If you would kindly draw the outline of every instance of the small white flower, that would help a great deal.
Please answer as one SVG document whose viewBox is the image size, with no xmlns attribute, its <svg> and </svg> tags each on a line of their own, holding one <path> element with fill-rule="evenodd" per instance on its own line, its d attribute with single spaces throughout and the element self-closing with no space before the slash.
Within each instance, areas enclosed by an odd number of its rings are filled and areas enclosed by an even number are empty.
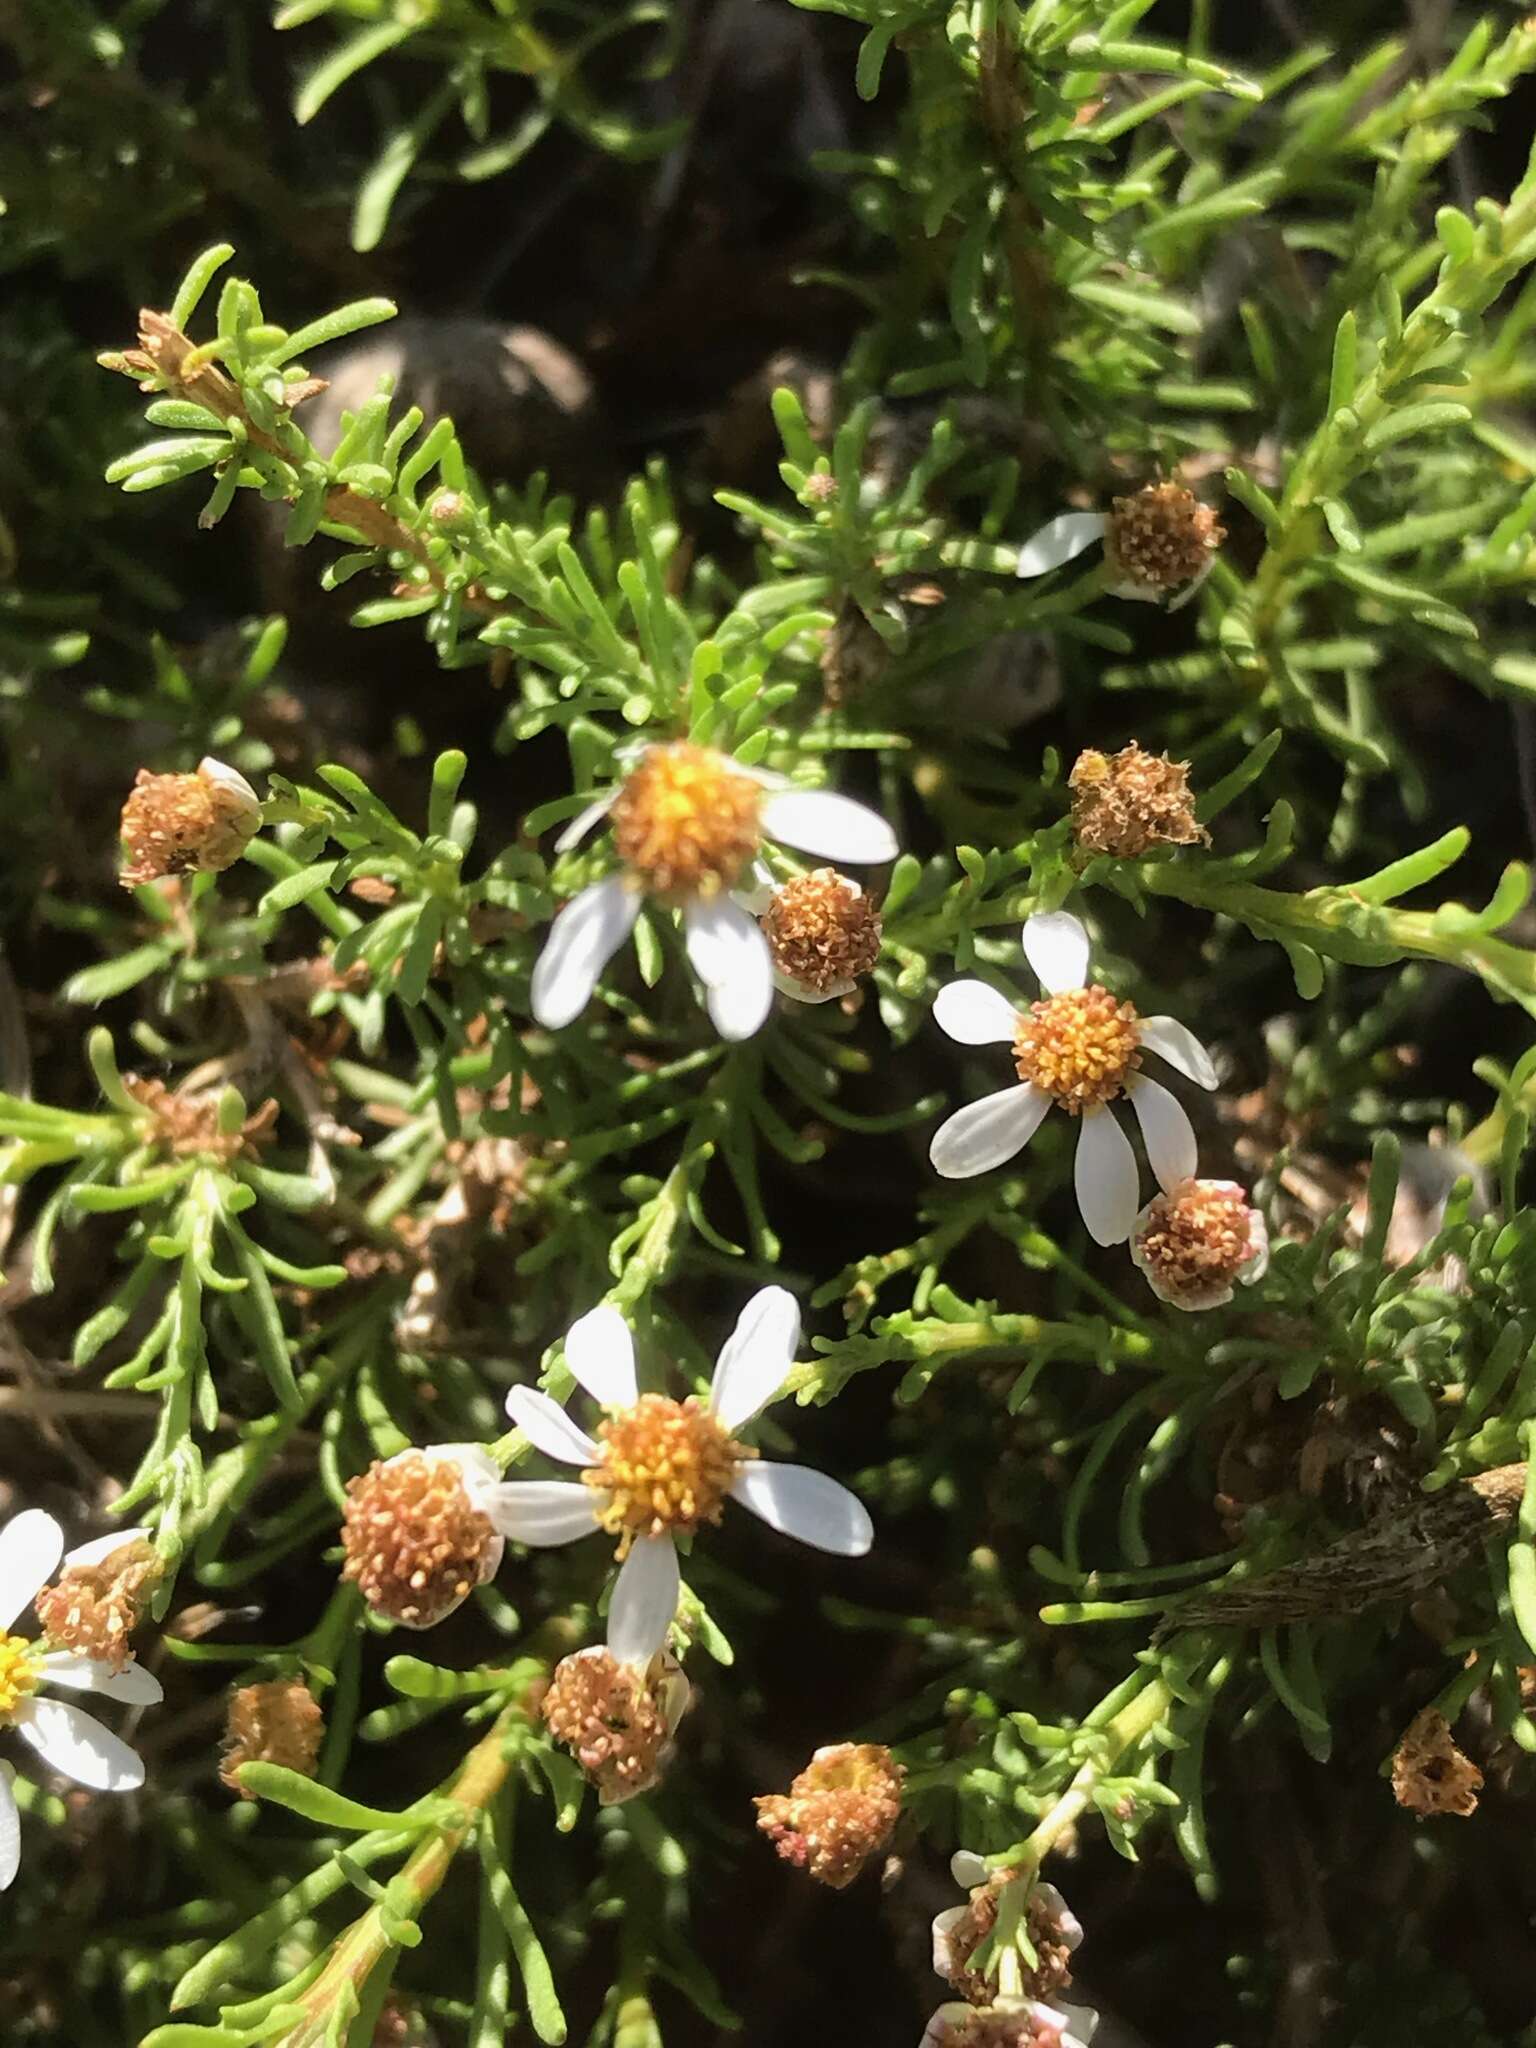
<svg viewBox="0 0 1536 2048">
<path fill-rule="evenodd" d="M 53 1518 L 40 1510 L 25 1510 L 0 1529 L 0 1726 L 11 1727 L 55 1770 L 92 1790 L 131 1791 L 144 1784 L 144 1767 L 138 1756 L 118 1737 L 73 1703 L 41 1696 L 43 1686 L 94 1693 L 132 1708 L 155 1704 L 163 1697 L 159 1681 L 131 1657 L 119 1672 L 106 1663 L 62 1650 L 48 1650 L 8 1631 L 60 1565 L 92 1564 L 144 1531 L 124 1531 L 65 1555 L 63 1531 Z M 20 1851 L 19 1818 L 8 1771 L 0 1771 L 0 1891 L 9 1887 L 17 1874 Z"/>
<path fill-rule="evenodd" d="M 1151 1051 L 1204 1089 L 1218 1085 L 1210 1058 L 1192 1032 L 1169 1016 L 1140 1018 L 1129 1003 L 1117 1002 L 1101 985 L 1088 983 L 1089 938 L 1077 917 L 1061 911 L 1030 916 L 1023 929 L 1023 951 L 1043 986 L 1044 999 L 1025 1009 L 980 980 L 962 980 L 941 990 L 934 1007 L 935 1019 L 951 1038 L 965 1045 L 1012 1042 L 1020 1083 L 971 1103 L 941 1124 L 930 1144 L 931 1163 L 946 1178 L 963 1179 L 989 1171 L 1015 1156 L 1033 1136 L 1054 1101 L 1082 1119 L 1073 1175 L 1084 1224 L 1098 1243 L 1111 1246 L 1129 1237 L 1139 1208 L 1138 1170 L 1130 1143 L 1107 1105 L 1124 1092 L 1136 1113 L 1154 1174 L 1165 1191 L 1192 1177 L 1197 1167 L 1197 1142 L 1187 1112 L 1168 1089 L 1137 1070 L 1141 1051 Z"/>
<path fill-rule="evenodd" d="M 639 1393 L 632 1337 L 619 1311 L 604 1304 L 579 1319 L 565 1338 L 565 1361 L 581 1387 L 609 1413 L 593 1438 L 546 1394 L 520 1386 L 507 1397 L 507 1413 L 535 1447 L 556 1461 L 585 1468 L 582 1482 L 508 1481 L 498 1489 L 497 1526 L 517 1541 L 534 1546 L 564 1545 L 602 1528 L 619 1539 L 621 1566 L 611 1599 L 607 1636 L 608 1649 L 622 1662 L 644 1665 L 663 1644 L 676 1611 L 681 1586 L 675 1537 L 718 1519 L 728 1497 L 749 1509 L 776 1530 L 835 1555 L 863 1556 L 873 1542 L 873 1526 L 863 1505 L 842 1485 L 806 1467 L 760 1461 L 734 1437 L 780 1390 L 792 1366 L 800 1335 L 799 1308 L 787 1290 L 770 1286 L 751 1297 L 720 1354 L 707 1402 Z"/>
<path fill-rule="evenodd" d="M 774 986 L 772 958 L 759 924 L 731 894 L 765 840 L 860 864 L 883 864 L 897 855 L 897 842 L 886 820 L 865 806 L 829 791 L 807 790 L 688 741 L 650 746 L 618 787 L 586 808 L 561 835 L 556 850 L 565 851 L 608 816 L 622 870 L 582 890 L 557 916 L 533 973 L 530 1008 L 546 1029 L 561 1029 L 584 1009 L 605 966 L 630 933 L 645 897 L 681 912 L 689 957 L 704 987 L 709 1014 L 724 1040 L 739 1041 L 753 1036 L 769 1015 Z"/>
<path fill-rule="evenodd" d="M 1159 1299 L 1181 1310 L 1195 1312 L 1223 1306 L 1232 1300 L 1235 1285 L 1249 1285 L 1261 1280 L 1269 1265 L 1269 1234 L 1262 1214 L 1249 1203 L 1244 1188 L 1233 1182 L 1192 1178 L 1154 1198 L 1137 1216 L 1130 1240 L 1131 1257 Z"/>
<path fill-rule="evenodd" d="M 1091 2009 L 1072 2005 L 1053 2007 L 1036 2000 L 1003 1996 L 989 2006 L 977 2007 L 962 2001 L 948 2001 L 933 2014 L 917 2048 L 972 2048 L 972 2044 L 985 2044 L 985 2048 L 1088 2048 L 1098 2025 L 1099 2015 Z"/>
</svg>

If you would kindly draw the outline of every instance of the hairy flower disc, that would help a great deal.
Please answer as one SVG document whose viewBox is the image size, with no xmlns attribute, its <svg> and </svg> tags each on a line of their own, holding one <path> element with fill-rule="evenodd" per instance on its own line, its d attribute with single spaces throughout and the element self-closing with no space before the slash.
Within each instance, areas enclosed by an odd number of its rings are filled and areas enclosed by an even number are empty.
<svg viewBox="0 0 1536 2048">
<path fill-rule="evenodd" d="M 0 1720 L 9 1719 L 38 1686 L 43 1676 L 41 1657 L 35 1645 L 24 1638 L 0 1633 Z"/>
<path fill-rule="evenodd" d="M 734 885 L 760 844 L 759 814 L 763 795 L 757 783 L 734 769 L 720 753 L 684 741 L 650 748 L 624 782 L 609 813 L 614 842 L 622 862 L 651 895 L 689 897 L 716 895 Z"/>
<path fill-rule="evenodd" d="M 446 1616 L 486 1577 L 498 1538 L 489 1518 L 474 1505 L 452 1460 L 411 1452 L 373 1466 L 348 1482 L 342 1533 L 345 1578 L 355 1581 L 374 1611 L 413 1627 L 429 1627 Z"/>
<path fill-rule="evenodd" d="M 1127 1078 L 1139 1066 L 1140 1029 L 1136 1010 L 1095 983 L 1083 988 L 1065 990 L 1034 1003 L 1020 1018 L 1014 1053 L 1019 1078 L 1038 1087 L 1072 1114 L 1110 1102 L 1122 1092 Z"/>
<path fill-rule="evenodd" d="M 602 1463 L 583 1472 L 583 1481 L 605 1499 L 593 1506 L 601 1527 L 620 1539 L 620 1554 L 625 1556 L 635 1537 L 659 1537 L 669 1532 L 689 1532 L 702 1523 L 717 1523 L 742 1462 L 756 1454 L 735 1440 L 696 1396 L 682 1401 L 647 1393 L 632 1407 L 600 1423 L 597 1433 L 603 1447 Z"/>
<path fill-rule="evenodd" d="M 1262 1218 L 1248 1203 L 1241 1188 L 1233 1183 L 1194 1179 L 1156 1197 L 1148 1206 L 1135 1232 L 1132 1254 L 1161 1297 L 1182 1306 L 1198 1306 L 1229 1297 L 1233 1282 L 1255 1276 L 1249 1270 L 1268 1246 Z"/>
</svg>

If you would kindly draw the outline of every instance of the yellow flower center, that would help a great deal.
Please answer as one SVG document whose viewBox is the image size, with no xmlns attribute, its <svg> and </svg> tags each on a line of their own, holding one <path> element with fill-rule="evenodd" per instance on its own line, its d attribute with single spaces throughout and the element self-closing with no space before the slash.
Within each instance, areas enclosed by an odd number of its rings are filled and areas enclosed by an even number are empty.
<svg viewBox="0 0 1536 2048">
<path fill-rule="evenodd" d="M 1119 1002 L 1099 984 L 1046 997 L 1021 1014 L 1014 1052 L 1019 1077 L 1045 1091 L 1072 1114 L 1107 1103 L 1120 1094 L 1127 1078 L 1139 1064 L 1140 1031 L 1137 1013 L 1129 1003 Z"/>
<path fill-rule="evenodd" d="M 593 1506 L 598 1524 L 620 1540 L 620 1557 L 626 1555 L 635 1537 L 656 1537 L 670 1531 L 689 1532 L 703 1522 L 717 1523 L 741 1463 L 756 1453 L 733 1439 L 696 1396 L 681 1402 L 647 1393 L 632 1407 L 602 1422 L 597 1433 L 604 1447 L 600 1464 L 583 1472 L 583 1481 L 607 1499 Z"/>
<path fill-rule="evenodd" d="M 41 1655 L 36 1646 L 26 1639 L 0 1632 L 0 1720 L 10 1719 L 23 1702 L 36 1690 L 42 1675 Z"/>
<path fill-rule="evenodd" d="M 609 814 L 615 845 L 624 864 L 650 894 L 682 897 L 715 895 L 733 886 L 758 848 L 761 788 L 716 752 L 684 741 L 651 747 L 625 781 Z"/>
</svg>

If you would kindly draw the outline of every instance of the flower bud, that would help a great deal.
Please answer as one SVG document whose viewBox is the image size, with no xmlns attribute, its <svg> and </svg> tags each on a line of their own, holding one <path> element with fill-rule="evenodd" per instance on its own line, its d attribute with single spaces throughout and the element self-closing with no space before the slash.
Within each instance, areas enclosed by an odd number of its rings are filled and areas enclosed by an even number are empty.
<svg viewBox="0 0 1536 2048">
<path fill-rule="evenodd" d="M 1145 752 L 1135 741 L 1111 756 L 1091 749 L 1080 754 L 1068 778 L 1072 799 L 1072 828 L 1077 844 L 1087 852 L 1133 859 L 1158 846 L 1208 843 L 1209 835 L 1197 821 L 1188 778 L 1189 764 Z"/>
<path fill-rule="evenodd" d="M 456 1609 L 475 1587 L 493 1577 L 505 1547 L 485 1508 L 486 1497 L 501 1477 L 493 1461 L 479 1445 L 446 1445 L 405 1451 L 348 1481 L 342 1533 L 345 1562 L 342 1576 L 357 1583 L 372 1610 L 408 1628 L 432 1627 Z"/>
<path fill-rule="evenodd" d="M 777 975 L 803 1000 L 819 1002 L 851 993 L 858 978 L 871 971 L 880 955 L 882 921 L 872 899 L 856 884 L 829 868 L 821 868 L 777 886 L 760 920 Z"/>
<path fill-rule="evenodd" d="M 675 1659 L 660 1651 L 645 1669 L 619 1662 L 606 1647 L 593 1646 L 564 1658 L 556 1668 L 539 1710 L 553 1738 L 569 1750 L 598 1791 L 601 1804 L 618 1804 L 656 1785 L 674 1754 L 674 1733 L 690 1701 L 691 1690 Z"/>
<path fill-rule="evenodd" d="M 1248 1204 L 1243 1188 L 1232 1182 L 1192 1179 L 1154 1198 L 1139 1214 L 1130 1239 L 1131 1256 L 1158 1298 L 1182 1310 L 1195 1311 L 1222 1306 L 1232 1299 L 1234 1284 L 1250 1284 L 1263 1277 L 1269 1261 L 1268 1233 L 1262 1215 Z"/>
<path fill-rule="evenodd" d="M 1396 1803 L 1421 1816 L 1446 1814 L 1469 1818 L 1476 1810 L 1484 1774 L 1455 1743 L 1445 1716 L 1431 1707 L 1417 1715 L 1401 1739 L 1393 1758 L 1392 1783 Z"/>
<path fill-rule="evenodd" d="M 757 1797 L 758 1825 L 786 1861 L 807 1871 L 813 1879 L 839 1890 L 854 1881 L 868 1859 L 885 1846 L 900 1814 L 904 1770 L 882 1744 L 843 1744 L 818 1749 L 809 1765 L 793 1781 L 789 1794 Z"/>
<path fill-rule="evenodd" d="M 127 859 L 120 878 L 125 888 L 194 871 L 223 871 L 237 860 L 261 823 L 261 804 L 250 784 L 235 770 L 206 756 L 193 774 L 157 775 L 141 768 L 122 810 L 120 834 Z"/>
<path fill-rule="evenodd" d="M 255 1797 L 242 1784 L 238 1772 L 248 1762 L 272 1763 L 307 1777 L 314 1776 L 325 1725 L 321 1708 L 302 1679 L 295 1677 L 254 1683 L 234 1691 L 229 1698 L 224 1750 L 220 1774 L 223 1784 L 243 1798 Z"/>
<path fill-rule="evenodd" d="M 1204 578 L 1226 534 L 1213 511 L 1182 485 L 1162 481 L 1113 500 L 1105 537 L 1106 560 L 1112 577 L 1125 587 L 1123 594 L 1156 598 Z"/>
<path fill-rule="evenodd" d="M 36 1593 L 33 1604 L 43 1631 L 52 1645 L 109 1665 L 115 1671 L 121 1671 L 129 1660 L 129 1641 L 163 1572 L 162 1561 L 143 1531 L 126 1531 L 72 1553 L 57 1581 Z"/>
</svg>

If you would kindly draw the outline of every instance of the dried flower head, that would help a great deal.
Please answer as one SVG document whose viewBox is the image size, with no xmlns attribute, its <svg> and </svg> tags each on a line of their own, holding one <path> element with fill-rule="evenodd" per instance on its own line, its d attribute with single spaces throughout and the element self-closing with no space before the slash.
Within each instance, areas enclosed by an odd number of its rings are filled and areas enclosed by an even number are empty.
<svg viewBox="0 0 1536 2048">
<path fill-rule="evenodd" d="M 1081 752 L 1068 778 L 1072 799 L 1072 829 L 1078 845 L 1086 851 L 1133 859 L 1158 846 L 1208 843 L 1209 835 L 1196 819 L 1189 781 L 1189 764 L 1146 752 L 1134 741 L 1111 756 L 1092 749 Z"/>
<path fill-rule="evenodd" d="M 1007 1995 L 980 2009 L 953 2001 L 941 2007 L 930 2019 L 919 2048 L 1087 2048 L 1097 2025 L 1098 2014 L 1077 2006 L 1057 2009 L 1032 1999 Z"/>
<path fill-rule="evenodd" d="M 357 1583 L 373 1611 L 411 1628 L 429 1628 L 442 1620 L 498 1568 L 505 1544 L 485 1504 L 500 1475 L 492 1460 L 476 1446 L 453 1445 L 404 1452 L 349 1480 L 343 1521 L 344 1577 Z"/>
<path fill-rule="evenodd" d="M 129 1660 L 129 1639 L 142 1618 L 147 1602 L 163 1574 L 163 1563 L 144 1531 L 123 1531 L 73 1554 L 57 1581 L 39 1590 L 33 1604 L 46 1637 L 58 1647 L 109 1665 L 113 1671 L 121 1671 Z"/>
<path fill-rule="evenodd" d="M 996 1927 L 1004 1888 L 1017 1880 L 1017 1873 L 1006 1869 L 991 1873 L 973 1889 L 968 1902 L 937 1915 L 932 1926 L 932 1967 L 961 1997 L 975 2005 L 987 2005 L 998 1992 L 996 1958 L 986 1970 L 973 1967 L 973 1957 Z M 1030 1996 L 1048 2000 L 1072 1983 L 1070 1958 L 1082 1941 L 1082 1928 L 1059 1891 L 1048 1883 L 1034 1884 L 1023 1909 L 1023 1930 L 1034 1953 L 1034 1965 L 1025 1963 L 1020 1991 Z"/>
<path fill-rule="evenodd" d="M 778 885 L 760 919 L 780 985 L 804 1000 L 820 1001 L 849 994 L 859 977 L 871 971 L 879 957 L 882 925 L 877 907 L 859 886 L 831 868 L 821 868 Z"/>
<path fill-rule="evenodd" d="M 250 784 L 238 772 L 208 757 L 194 773 L 157 775 L 141 768 L 122 810 L 120 834 L 127 859 L 120 878 L 125 888 L 194 871 L 222 871 L 234 864 L 261 823 L 261 804 Z"/>
<path fill-rule="evenodd" d="M 1392 1786 L 1398 1804 L 1421 1816 L 1444 1814 L 1469 1817 L 1476 1811 L 1484 1773 L 1458 1748 L 1444 1715 L 1431 1707 L 1417 1715 L 1401 1739 L 1393 1759 Z"/>
<path fill-rule="evenodd" d="M 675 1659 L 661 1651 L 645 1669 L 619 1662 L 607 1648 L 594 1645 L 563 1659 L 556 1667 L 539 1709 L 553 1738 L 568 1748 L 598 1791 L 602 1805 L 620 1803 L 657 1784 L 672 1757 L 674 1733 L 690 1700 L 690 1688 Z"/>
<path fill-rule="evenodd" d="M 869 1858 L 885 1846 L 900 1814 L 904 1770 L 882 1744 L 841 1744 L 817 1750 L 808 1766 L 793 1781 L 789 1794 L 757 1797 L 758 1825 L 786 1861 L 807 1871 L 813 1879 L 839 1890 L 853 1882 Z"/>
<path fill-rule="evenodd" d="M 709 896 L 731 887 L 758 848 L 762 788 L 717 752 L 685 741 L 650 747 L 622 784 L 610 813 L 615 846 L 626 867 L 646 891 L 661 896 Z"/>
<path fill-rule="evenodd" d="M 123 1076 L 126 1091 L 144 1107 L 147 1140 L 174 1157 L 211 1157 L 227 1163 L 243 1154 L 254 1156 L 257 1146 L 268 1139 L 279 1114 L 279 1103 L 271 1097 L 233 1129 L 224 1129 L 221 1120 L 220 1091 L 186 1092 L 174 1089 L 158 1077 Z"/>
<path fill-rule="evenodd" d="M 314 1776 L 324 1731 L 322 1708 L 301 1677 L 255 1682 L 230 1694 L 220 1775 L 224 1785 L 244 1799 L 255 1797 L 241 1784 L 240 1767 L 251 1762 L 272 1763 L 307 1777 Z"/>
<path fill-rule="evenodd" d="M 1244 1189 L 1232 1182 L 1190 1178 L 1154 1198 L 1139 1214 L 1130 1239 L 1132 1259 L 1160 1299 L 1183 1310 L 1196 1311 L 1222 1306 L 1232 1299 L 1234 1285 L 1255 1283 L 1268 1268 L 1268 1234 L 1262 1214 L 1248 1203 Z"/>
<path fill-rule="evenodd" d="M 1226 535 L 1214 512 L 1182 485 L 1171 482 L 1144 485 L 1138 492 L 1113 499 L 1105 536 L 1106 559 L 1112 575 L 1139 593 L 1166 593 L 1203 578 Z"/>
</svg>

